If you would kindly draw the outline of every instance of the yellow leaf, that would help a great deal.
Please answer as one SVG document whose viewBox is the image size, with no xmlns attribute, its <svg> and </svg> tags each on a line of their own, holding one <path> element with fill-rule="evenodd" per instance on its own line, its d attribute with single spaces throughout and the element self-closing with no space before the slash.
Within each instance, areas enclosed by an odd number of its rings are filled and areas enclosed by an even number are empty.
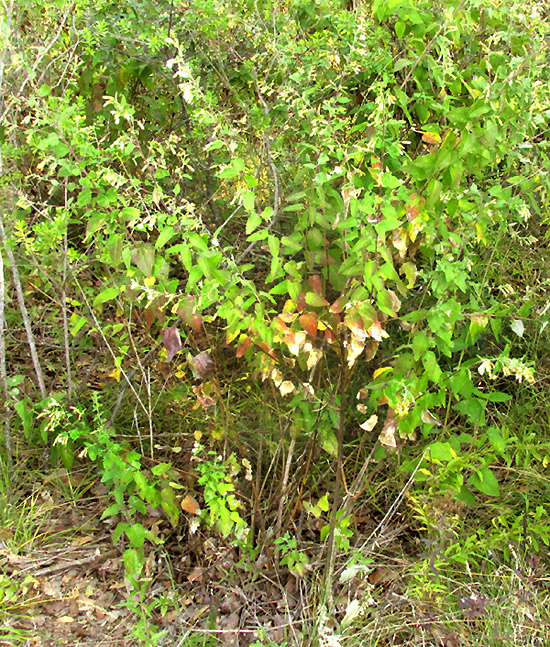
<svg viewBox="0 0 550 647">
<path fill-rule="evenodd" d="M 112 371 L 108 376 L 113 378 L 118 382 L 120 382 L 121 370 L 120 368 L 116 368 L 116 369 Z"/>
<path fill-rule="evenodd" d="M 375 379 L 379 376 L 387 372 L 392 370 L 393 367 L 389 366 L 385 366 L 378 369 L 374 371 L 373 375 L 373 379 Z"/>
</svg>

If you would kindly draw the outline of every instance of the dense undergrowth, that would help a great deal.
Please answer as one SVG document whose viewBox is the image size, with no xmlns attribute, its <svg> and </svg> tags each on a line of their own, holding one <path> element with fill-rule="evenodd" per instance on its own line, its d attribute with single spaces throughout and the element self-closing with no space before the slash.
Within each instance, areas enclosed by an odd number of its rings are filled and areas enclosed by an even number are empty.
<svg viewBox="0 0 550 647">
<path fill-rule="evenodd" d="M 129 593 L 124 605 L 136 615 L 127 639 L 152 644 L 207 645 L 416 645 L 548 644 L 546 552 L 550 541 L 548 460 L 548 217 L 549 31 L 545 3 L 509 0 L 268 1 L 23 2 L 4 2 L 2 28 L 0 369 L 5 405 L 1 518 L 11 554 L 24 553 L 35 542 L 33 513 L 23 522 L 32 474 L 66 471 L 64 495 L 75 504 L 99 481 L 102 523 L 121 553 Z M 158 620 L 183 607 L 205 609 L 162 631 Z M 24 583 L 6 572 L 0 584 L 0 603 L 13 597 Z M 159 598 L 157 562 L 170 577 Z M 16 611 L 8 604 L 1 612 L 12 625 Z M 278 595 L 276 609 L 258 601 Z"/>
</svg>

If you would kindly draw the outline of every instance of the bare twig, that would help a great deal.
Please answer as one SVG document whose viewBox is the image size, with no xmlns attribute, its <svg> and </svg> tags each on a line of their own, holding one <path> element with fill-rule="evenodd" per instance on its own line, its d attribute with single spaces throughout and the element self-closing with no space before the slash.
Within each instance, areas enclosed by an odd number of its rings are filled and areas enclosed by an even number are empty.
<svg viewBox="0 0 550 647">
<path fill-rule="evenodd" d="M 397 511 L 403 500 L 406 494 L 412 485 L 414 481 L 416 474 L 420 467 L 426 455 L 427 451 L 425 451 L 421 457 L 417 465 L 399 494 L 375 529 L 371 533 L 366 541 L 364 541 L 359 550 L 361 551 L 365 550 L 368 545 L 370 550 L 377 544 L 377 534 L 381 534 L 386 530 L 387 526 Z"/>
<path fill-rule="evenodd" d="M 44 58 L 60 37 L 64 29 L 68 16 L 72 14 L 73 6 L 68 6 L 62 18 L 58 28 L 55 34 L 36 58 L 33 66 L 20 86 L 18 90 L 12 93 L 12 101 L 8 103 L 0 117 L 0 123 L 3 122 L 14 100 L 21 95 L 27 85 L 33 77 L 38 67 Z M 12 0 L 9 7 L 8 24 L 10 26 L 13 7 L 13 0 Z M 2 65 L 0 72 L 0 82 L 3 78 L 4 58 L 3 56 Z"/>
<path fill-rule="evenodd" d="M 281 528 L 283 511 L 287 500 L 288 488 L 288 481 L 290 472 L 290 468 L 292 464 L 294 451 L 296 443 L 296 436 L 294 433 L 291 438 L 281 487 L 281 497 L 280 499 L 275 528 L 275 535 L 280 537 L 280 530 Z"/>
<path fill-rule="evenodd" d="M 331 512 L 329 530 L 326 547 L 326 555 L 324 579 L 324 598 L 323 602 L 331 611 L 334 603 L 332 591 L 334 567 L 336 555 L 336 529 L 338 518 L 338 513 L 341 507 L 342 501 L 343 469 L 343 440 L 345 421 L 346 400 L 348 381 L 345 375 L 341 375 L 339 389 L 340 393 L 339 414 L 339 419 L 337 431 L 337 467 L 336 480 Z M 343 353 L 340 360 L 343 361 Z"/>
<path fill-rule="evenodd" d="M 75 283 L 79 290 L 85 304 L 94 322 L 96 328 L 113 360 L 116 360 L 116 355 L 108 341 L 98 320 L 92 306 L 89 301 L 85 292 L 77 278 L 75 272 L 69 263 L 68 265 L 68 269 L 72 276 Z M 148 411 L 138 394 L 129 377 L 121 366 L 120 373 L 123 378 L 124 378 L 135 397 L 138 403 L 147 416 L 148 415 Z"/>
<path fill-rule="evenodd" d="M 379 440 L 374 445 L 369 455 L 348 490 L 343 502 L 343 508 L 344 512 L 342 516 L 346 516 L 350 514 L 354 503 L 356 499 L 359 495 L 363 488 L 363 483 L 367 471 L 371 463 L 373 457 L 379 445 Z"/>
<path fill-rule="evenodd" d="M 12 267 L 12 272 L 14 284 L 16 291 L 18 303 L 25 329 L 28 343 L 39 388 L 42 399 L 45 399 L 47 395 L 41 367 L 38 355 L 28 312 L 26 306 L 22 286 L 16 261 L 13 253 L 8 243 L 2 218 L 0 215 L 0 241 L 5 249 L 6 255 Z"/>
<path fill-rule="evenodd" d="M 132 371 L 127 374 L 127 379 L 122 386 L 119 395 L 111 413 L 111 416 L 108 422 L 109 425 L 113 425 L 117 414 L 122 404 L 128 385 L 138 371 L 150 361 L 160 344 L 157 341 L 144 357 Z"/>
<path fill-rule="evenodd" d="M 62 571 L 68 570 L 72 568 L 79 567 L 86 565 L 97 566 L 108 559 L 118 555 L 118 551 L 114 549 L 101 554 L 98 548 L 93 554 L 84 557 L 80 559 L 64 562 L 40 569 L 31 574 L 36 577 L 53 574 Z"/>
<path fill-rule="evenodd" d="M 4 332 L 6 328 L 5 323 L 5 298 L 6 294 L 2 251 L 0 248 L 0 380 L 2 391 L 4 398 L 4 408 L 3 414 L 4 422 L 4 441 L 7 457 L 7 466 L 10 470 L 12 466 L 12 444 L 10 418 L 8 410 L 9 394 L 7 379 L 5 340 Z M 6 42 L 0 57 L 0 105 L 3 105 L 4 99 L 4 74 L 6 59 L 8 51 L 8 43 Z M 8 5 L 3 1 L 6 23 L 6 39 L 8 40 L 11 33 L 11 28 L 14 0 L 12 0 Z M 3 174 L 3 162 L 0 150 L 0 174 Z"/>
<path fill-rule="evenodd" d="M 4 398 L 4 410 L 3 414 L 4 420 L 4 443 L 6 448 L 8 468 L 12 467 L 12 445 L 10 421 L 10 417 L 7 410 L 9 399 L 9 394 L 7 380 L 5 344 L 5 338 L 4 334 L 5 328 L 5 287 L 3 261 L 2 250 L 0 250 L 0 381 Z"/>
<path fill-rule="evenodd" d="M 71 368 L 70 346 L 69 333 L 69 328 L 67 312 L 67 296 L 66 292 L 67 272 L 68 246 L 67 229 L 65 226 L 63 241 L 63 267 L 61 293 L 61 304 L 63 327 L 65 358 L 67 377 L 67 393 L 69 405 L 72 400 L 73 388 Z M 65 203 L 67 203 L 67 188 L 65 184 Z"/>
</svg>

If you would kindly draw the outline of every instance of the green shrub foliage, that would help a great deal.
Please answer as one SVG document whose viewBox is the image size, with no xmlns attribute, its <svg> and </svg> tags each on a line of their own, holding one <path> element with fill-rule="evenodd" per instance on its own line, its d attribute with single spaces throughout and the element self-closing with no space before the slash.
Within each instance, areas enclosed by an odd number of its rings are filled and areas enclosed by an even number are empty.
<svg viewBox="0 0 550 647">
<path fill-rule="evenodd" d="M 523 361 L 527 334 L 534 333 L 533 300 L 520 281 L 503 277 L 498 249 L 516 244 L 544 221 L 548 200 L 548 131 L 547 29 L 542 3 L 480 0 L 380 0 L 352 3 L 335 0 L 247 1 L 193 0 L 187 1 L 18 2 L 4 40 L 4 77 L 14 92 L 5 96 L 2 135 L 4 225 L 36 314 L 62 339 L 59 308 L 66 310 L 67 346 L 73 365 L 94 345 L 104 350 L 111 375 L 124 384 L 137 360 L 151 350 L 180 372 L 194 372 L 194 393 L 203 408 L 220 402 L 226 389 L 222 368 L 208 353 L 222 340 L 259 383 L 272 384 L 299 440 L 316 434 L 327 457 L 345 458 L 345 438 L 379 439 L 378 457 L 403 452 L 402 467 L 420 480 L 438 476 L 441 486 L 468 503 L 500 492 L 494 465 L 515 460 L 509 436 L 491 424 L 491 412 L 511 397 L 517 383 L 533 381 L 532 368 Z M 212 523 L 243 526 L 235 505 L 211 507 Z M 206 484 L 216 461 L 201 469 Z M 236 440 L 241 460 L 248 450 Z M 117 465 L 130 464 L 117 453 Z"/>
</svg>

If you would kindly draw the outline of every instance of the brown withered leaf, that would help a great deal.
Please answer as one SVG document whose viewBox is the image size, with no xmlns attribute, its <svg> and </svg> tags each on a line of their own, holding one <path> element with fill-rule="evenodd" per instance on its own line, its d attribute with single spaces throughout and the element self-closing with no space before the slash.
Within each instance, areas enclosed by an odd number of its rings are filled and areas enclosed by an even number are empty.
<svg viewBox="0 0 550 647">
<path fill-rule="evenodd" d="M 372 431 L 376 425 L 378 420 L 378 415 L 374 414 L 363 423 L 360 426 L 360 428 L 368 432 Z"/>
<path fill-rule="evenodd" d="M 171 361 L 176 354 L 178 352 L 182 349 L 182 345 L 180 336 L 178 328 L 174 326 L 163 329 L 162 337 L 162 341 L 165 348 L 167 352 L 167 361 Z"/>
<path fill-rule="evenodd" d="M 396 433 L 397 429 L 397 422 L 395 418 L 395 414 L 394 409 L 388 408 L 382 431 L 379 436 L 379 441 L 383 446 L 392 451 L 396 451 L 397 447 Z"/>
<path fill-rule="evenodd" d="M 213 406 L 215 406 L 216 402 L 214 398 L 213 398 L 208 394 L 204 392 L 202 383 L 198 385 L 192 387 L 193 392 L 196 396 L 199 403 L 203 408 L 207 408 Z"/>
<path fill-rule="evenodd" d="M 195 378 L 200 379 L 206 379 L 212 374 L 215 368 L 215 365 L 208 351 L 204 351 L 191 358 L 190 363 Z"/>
<path fill-rule="evenodd" d="M 180 504 L 182 509 L 189 514 L 200 515 L 201 511 L 200 507 L 195 498 L 188 494 L 182 499 Z"/>
<path fill-rule="evenodd" d="M 382 322 L 375 320 L 367 331 L 367 332 L 370 337 L 376 341 L 380 342 L 384 338 L 388 338 L 389 334 L 386 331 L 382 326 Z"/>
<path fill-rule="evenodd" d="M 421 419 L 423 423 L 428 424 L 433 424 L 437 426 L 441 426 L 442 423 L 441 423 L 439 419 L 432 414 L 429 410 L 426 409 L 422 411 L 421 415 Z"/>
</svg>

